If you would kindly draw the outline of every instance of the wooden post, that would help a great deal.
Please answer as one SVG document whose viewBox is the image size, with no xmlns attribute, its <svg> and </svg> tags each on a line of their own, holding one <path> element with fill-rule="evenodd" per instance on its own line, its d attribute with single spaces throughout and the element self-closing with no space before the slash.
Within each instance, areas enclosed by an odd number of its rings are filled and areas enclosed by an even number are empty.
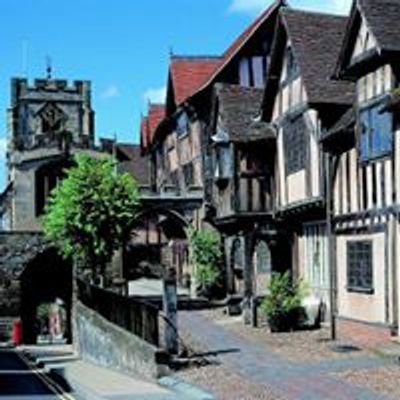
<svg viewBox="0 0 400 400">
<path fill-rule="evenodd" d="M 328 153 L 326 157 L 326 209 L 326 220 L 328 244 L 328 263 L 330 278 L 330 314 L 331 338 L 334 342 L 337 338 L 336 319 L 336 258 L 335 239 L 333 231 L 333 224 L 332 220 L 333 216 L 333 188 L 335 172 L 334 171 L 334 164 L 332 155 Z"/>
<path fill-rule="evenodd" d="M 167 320 L 165 324 L 165 333 L 164 331 L 165 339 L 166 351 L 170 354 L 178 354 L 179 349 L 178 342 L 178 332 L 177 309 L 177 293 L 176 272 L 174 268 L 169 268 L 166 273 L 164 277 L 163 284 L 163 308 L 165 316 Z"/>
<path fill-rule="evenodd" d="M 253 289 L 254 284 L 253 282 L 254 276 L 253 271 L 253 267 L 251 249 L 252 238 L 248 233 L 244 237 L 244 287 L 243 310 L 243 317 L 245 325 L 253 325 L 253 308 L 252 310 L 254 292 Z"/>
</svg>

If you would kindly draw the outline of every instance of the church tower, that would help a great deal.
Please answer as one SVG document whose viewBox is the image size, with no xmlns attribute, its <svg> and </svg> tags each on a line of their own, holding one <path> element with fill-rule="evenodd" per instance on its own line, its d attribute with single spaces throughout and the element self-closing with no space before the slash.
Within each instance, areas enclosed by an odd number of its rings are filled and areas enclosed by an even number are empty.
<svg viewBox="0 0 400 400">
<path fill-rule="evenodd" d="M 8 177 L 8 185 L 3 197 L 3 228 L 15 231 L 35 231 L 40 230 L 39 219 L 43 212 L 47 197 L 62 176 L 64 170 L 71 162 L 70 155 L 80 151 L 89 151 L 94 150 L 94 113 L 91 106 L 91 81 L 75 81 L 70 86 L 66 80 L 52 79 L 50 69 L 46 79 L 36 79 L 31 86 L 26 79 L 16 78 L 11 79 L 11 104 L 7 111 L 8 129 L 7 159 Z"/>
</svg>

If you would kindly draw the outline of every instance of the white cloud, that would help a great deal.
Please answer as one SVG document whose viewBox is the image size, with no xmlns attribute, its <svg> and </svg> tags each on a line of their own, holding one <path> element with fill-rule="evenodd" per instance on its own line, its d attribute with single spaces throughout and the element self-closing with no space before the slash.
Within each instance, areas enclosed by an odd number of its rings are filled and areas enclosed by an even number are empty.
<svg viewBox="0 0 400 400">
<path fill-rule="evenodd" d="M 259 12 L 267 7 L 271 2 L 270 0 L 232 0 L 229 9 L 230 12 L 238 12 L 255 13 Z"/>
<path fill-rule="evenodd" d="M 114 84 L 112 84 L 106 88 L 101 94 L 100 97 L 104 100 L 110 99 L 113 98 L 118 97 L 120 93 L 118 87 Z"/>
<path fill-rule="evenodd" d="M 7 145 L 7 139 L 5 138 L 0 138 L 0 161 L 5 161 L 6 157 Z"/>
<path fill-rule="evenodd" d="M 164 87 L 156 88 L 151 88 L 145 91 L 143 97 L 146 102 L 149 101 L 152 103 L 165 103 L 166 97 L 166 86 L 162 86 Z"/>
</svg>

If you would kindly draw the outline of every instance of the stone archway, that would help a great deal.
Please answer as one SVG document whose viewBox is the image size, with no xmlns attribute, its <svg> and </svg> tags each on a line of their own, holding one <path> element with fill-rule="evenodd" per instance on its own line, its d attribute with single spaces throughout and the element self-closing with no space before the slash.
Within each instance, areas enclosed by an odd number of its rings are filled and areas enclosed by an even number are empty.
<svg viewBox="0 0 400 400">
<path fill-rule="evenodd" d="M 129 280 L 133 280 L 141 277 L 160 278 L 163 273 L 163 266 L 167 265 L 175 268 L 177 275 L 177 281 L 186 287 L 191 279 L 187 278 L 190 274 L 188 246 L 186 229 L 190 224 L 183 215 L 174 210 L 162 208 L 149 208 L 142 211 L 136 218 L 136 222 L 131 240 L 126 247 L 126 253 L 124 258 L 125 276 Z"/>
<path fill-rule="evenodd" d="M 66 315 L 66 324 L 64 330 L 66 340 L 71 341 L 71 318 L 72 296 L 72 263 L 63 259 L 54 248 L 48 248 L 31 259 L 26 265 L 20 279 L 21 291 L 21 301 L 20 314 L 22 323 L 23 335 L 23 342 L 26 344 L 32 344 L 36 343 L 38 333 L 37 318 L 37 310 L 40 305 L 58 302 L 62 302 Z"/>
<path fill-rule="evenodd" d="M 253 255 L 254 277 L 254 293 L 257 295 L 262 295 L 266 293 L 267 285 L 271 275 L 272 271 L 272 257 L 271 250 L 269 246 L 265 240 L 258 240 L 255 245 Z"/>
</svg>

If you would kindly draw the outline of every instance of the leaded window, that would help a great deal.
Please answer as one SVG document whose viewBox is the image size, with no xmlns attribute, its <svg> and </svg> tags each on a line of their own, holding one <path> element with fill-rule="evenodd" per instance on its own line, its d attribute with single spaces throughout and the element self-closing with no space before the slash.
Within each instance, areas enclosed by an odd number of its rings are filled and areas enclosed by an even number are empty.
<svg viewBox="0 0 400 400">
<path fill-rule="evenodd" d="M 305 168 L 306 164 L 306 141 L 305 137 L 306 127 L 304 119 L 302 114 L 293 120 L 286 123 L 283 130 L 284 134 L 285 163 L 287 175 L 297 172 Z"/>
<path fill-rule="evenodd" d="M 255 249 L 257 273 L 262 274 L 270 273 L 272 269 L 271 255 L 270 250 L 268 246 L 264 241 L 258 243 Z"/>
<path fill-rule="evenodd" d="M 288 82 L 291 81 L 296 78 L 299 72 L 298 64 L 297 64 L 293 50 L 290 46 L 286 50 L 286 79 L 284 79 Z"/>
<path fill-rule="evenodd" d="M 347 277 L 348 281 L 347 286 L 349 291 L 369 292 L 373 292 L 373 249 L 372 241 L 351 241 L 347 243 Z"/>
<path fill-rule="evenodd" d="M 365 161 L 389 154 L 392 150 L 393 140 L 393 124 L 392 115 L 388 112 L 381 112 L 382 105 L 378 105 L 361 110 L 360 114 L 360 140 L 359 147 L 361 160 Z"/>
<path fill-rule="evenodd" d="M 307 282 L 311 287 L 327 289 L 329 285 L 328 256 L 328 242 L 326 234 L 326 225 L 322 222 L 317 224 L 308 224 L 304 225 L 304 248 L 306 264 L 305 267 L 305 274 Z"/>
<path fill-rule="evenodd" d="M 176 129 L 177 135 L 178 137 L 186 135 L 189 131 L 189 120 L 187 114 L 184 112 L 182 112 L 178 117 L 176 123 Z"/>
<path fill-rule="evenodd" d="M 186 187 L 190 186 L 194 184 L 194 176 L 193 165 L 192 163 L 188 163 L 183 166 L 183 172 L 185 184 Z"/>
</svg>

